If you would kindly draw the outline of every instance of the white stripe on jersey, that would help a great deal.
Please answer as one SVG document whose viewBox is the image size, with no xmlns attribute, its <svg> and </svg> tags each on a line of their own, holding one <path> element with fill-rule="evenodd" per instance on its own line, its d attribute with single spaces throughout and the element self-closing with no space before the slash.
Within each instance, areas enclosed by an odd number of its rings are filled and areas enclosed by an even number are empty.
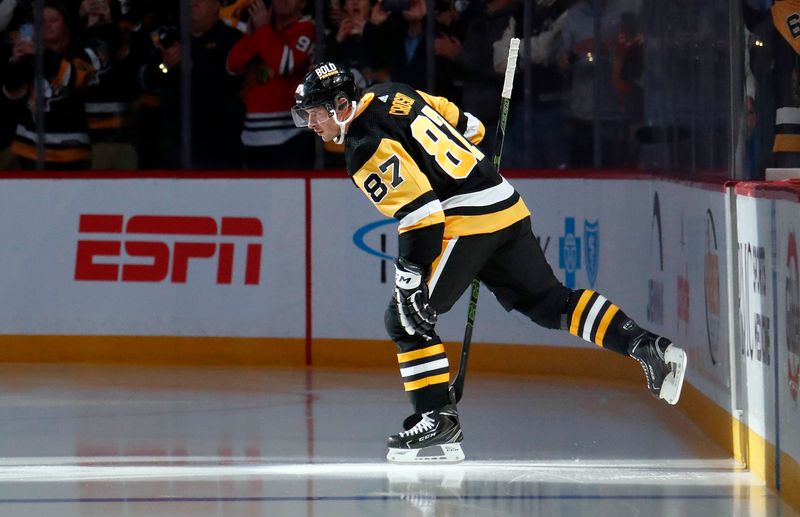
<svg viewBox="0 0 800 517">
<path fill-rule="evenodd" d="M 75 65 L 71 65 L 67 67 L 67 68 L 63 78 L 62 79 L 62 86 L 67 87 L 69 84 L 73 71 L 73 66 Z M 95 68 L 98 72 L 101 68 Z M 49 88 L 49 82 L 48 84 L 47 82 L 48 86 Z"/>
<path fill-rule="evenodd" d="M 792 107 L 781 107 L 776 110 L 776 124 L 800 124 L 800 108 Z"/>
<path fill-rule="evenodd" d="M 437 284 L 442 272 L 459 237 L 455 237 L 448 242 L 442 254 L 442 257 L 438 264 L 436 270 L 432 274 L 431 279 L 428 285 L 429 292 L 429 296 L 432 294 Z"/>
<path fill-rule="evenodd" d="M 291 54 L 290 50 L 288 46 L 284 46 L 280 64 L 279 67 L 279 75 L 288 75 L 288 68 Z"/>
<path fill-rule="evenodd" d="M 463 134 L 465 138 L 469 139 L 477 134 L 480 123 L 479 119 L 478 119 L 470 113 L 464 111 L 464 114 L 467 120 L 467 125 L 466 129 Z"/>
<path fill-rule="evenodd" d="M 87 47 L 83 50 L 89 58 L 92 65 L 97 72 L 101 71 L 102 66 L 99 58 L 93 49 Z M 63 84 L 65 87 L 68 82 L 68 78 Z"/>
<path fill-rule="evenodd" d="M 401 219 L 399 223 L 398 230 L 400 230 L 412 226 L 426 217 L 435 213 L 443 211 L 442 205 L 439 200 L 434 200 L 427 203 L 426 204 L 410 213 Z"/>
<path fill-rule="evenodd" d="M 454 196 L 442 202 L 442 206 L 445 210 L 458 207 L 488 206 L 507 199 L 514 194 L 514 189 L 512 185 L 503 178 L 501 183 L 495 186 L 481 191 Z"/>
<path fill-rule="evenodd" d="M 101 113 L 123 113 L 127 111 L 131 108 L 131 104 L 124 102 L 85 102 L 85 111 L 92 114 Z"/>
<path fill-rule="evenodd" d="M 88 133 L 84 132 L 78 133 L 45 133 L 45 144 L 90 144 L 90 139 Z M 38 138 L 37 133 L 29 130 L 21 124 L 18 124 L 16 130 L 16 134 L 24 138 L 35 142 Z"/>
</svg>

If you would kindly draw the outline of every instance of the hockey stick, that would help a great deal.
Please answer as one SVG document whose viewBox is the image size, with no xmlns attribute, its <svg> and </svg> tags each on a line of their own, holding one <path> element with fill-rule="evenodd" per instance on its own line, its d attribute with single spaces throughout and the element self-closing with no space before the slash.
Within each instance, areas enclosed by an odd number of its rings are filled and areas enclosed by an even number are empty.
<svg viewBox="0 0 800 517">
<path fill-rule="evenodd" d="M 500 116 L 496 130 L 494 147 L 495 151 L 491 161 L 499 173 L 505 133 L 507 118 L 512 90 L 520 39 L 512 38 L 510 42 L 505 75 L 501 97 Z M 463 395 L 466 371 L 473 330 L 480 287 L 480 281 L 476 278 L 472 280 L 470 298 L 467 315 L 467 319 L 461 352 L 458 373 L 450 388 L 452 397 L 456 403 L 460 401 Z"/>
<path fill-rule="evenodd" d="M 520 38 L 511 38 L 510 43 L 506 69 L 501 98 L 501 109 L 495 136 L 494 154 L 491 161 L 499 173 L 500 162 L 505 134 L 505 130 L 519 46 Z M 467 322 L 461 352 L 458 374 L 449 388 L 450 398 L 456 403 L 462 399 L 467 365 L 473 330 L 480 287 L 480 282 L 477 278 L 472 280 L 470 299 L 468 306 Z M 404 419 L 403 425 L 404 429 L 409 430 L 420 421 L 421 417 L 419 413 L 415 413 Z"/>
</svg>

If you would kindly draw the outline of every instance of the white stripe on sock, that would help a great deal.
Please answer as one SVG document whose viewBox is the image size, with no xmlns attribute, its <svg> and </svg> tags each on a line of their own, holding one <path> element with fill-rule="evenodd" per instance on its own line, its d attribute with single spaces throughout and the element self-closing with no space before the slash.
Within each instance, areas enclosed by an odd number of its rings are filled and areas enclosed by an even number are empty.
<svg viewBox="0 0 800 517">
<path fill-rule="evenodd" d="M 405 368 L 400 368 L 401 377 L 410 377 L 410 376 L 425 372 L 450 367 L 447 358 L 443 358 L 437 360 Z"/>
<path fill-rule="evenodd" d="M 588 314 L 583 327 L 582 338 L 588 341 L 591 341 L 591 332 L 598 314 L 607 300 L 606 298 L 598 294 L 597 298 Z"/>
</svg>

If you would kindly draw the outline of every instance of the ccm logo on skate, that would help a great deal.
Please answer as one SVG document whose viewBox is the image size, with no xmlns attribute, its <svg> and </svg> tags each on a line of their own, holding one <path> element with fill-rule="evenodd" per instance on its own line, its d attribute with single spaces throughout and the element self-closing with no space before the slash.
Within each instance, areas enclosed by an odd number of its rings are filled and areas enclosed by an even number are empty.
<svg viewBox="0 0 800 517">
<path fill-rule="evenodd" d="M 81 214 L 79 224 L 79 234 L 102 234 L 106 238 L 78 239 L 75 266 L 75 281 L 163 282 L 168 278 L 171 283 L 186 283 L 190 260 L 216 258 L 216 284 L 229 284 L 233 283 L 234 261 L 236 253 L 245 253 L 244 285 L 258 285 L 260 281 L 263 228 L 261 221 L 253 217 L 222 217 L 220 221 L 208 216 L 170 216 L 136 215 L 128 218 L 115 214 Z"/>
</svg>

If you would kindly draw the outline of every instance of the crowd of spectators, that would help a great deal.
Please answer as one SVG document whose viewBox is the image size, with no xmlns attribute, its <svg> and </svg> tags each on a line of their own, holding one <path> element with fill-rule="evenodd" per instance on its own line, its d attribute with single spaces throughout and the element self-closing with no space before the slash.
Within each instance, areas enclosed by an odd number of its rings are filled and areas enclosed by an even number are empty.
<svg viewBox="0 0 800 517">
<path fill-rule="evenodd" d="M 295 87 L 315 60 L 331 60 L 353 68 L 362 87 L 380 81 L 399 81 L 450 99 L 481 119 L 487 127 L 486 150 L 492 147 L 509 38 L 523 36 L 524 0 L 325 0 L 325 20 L 314 20 L 315 0 L 189 0 L 189 38 L 181 37 L 180 2 L 152 0 L 46 0 L 39 26 L 34 24 L 33 0 L 0 0 L 0 168 L 35 169 L 42 148 L 46 169 L 186 169 L 181 150 L 189 146 L 191 169 L 309 169 L 315 165 L 315 141 L 312 134 L 294 127 L 289 111 Z M 509 167 L 564 168 L 570 166 L 591 166 L 595 145 L 602 147 L 605 167 L 635 165 L 634 133 L 641 120 L 642 35 L 636 25 L 641 0 L 534 0 L 527 2 L 531 21 L 530 37 L 521 47 L 521 64 L 529 63 L 533 78 L 529 103 L 524 103 L 523 72 L 518 72 L 504 156 Z M 43 27 L 44 79 L 38 85 L 34 26 Z M 434 17 L 433 47 L 435 83 L 429 84 L 427 17 Z M 325 147 L 325 164 L 336 164 L 338 148 Z M 594 143 L 596 118 L 600 117 L 602 142 Z M 182 75 L 190 70 L 188 103 Z M 315 46 L 317 34 L 324 34 L 324 43 Z M 45 97 L 36 102 L 37 90 Z"/>
</svg>

